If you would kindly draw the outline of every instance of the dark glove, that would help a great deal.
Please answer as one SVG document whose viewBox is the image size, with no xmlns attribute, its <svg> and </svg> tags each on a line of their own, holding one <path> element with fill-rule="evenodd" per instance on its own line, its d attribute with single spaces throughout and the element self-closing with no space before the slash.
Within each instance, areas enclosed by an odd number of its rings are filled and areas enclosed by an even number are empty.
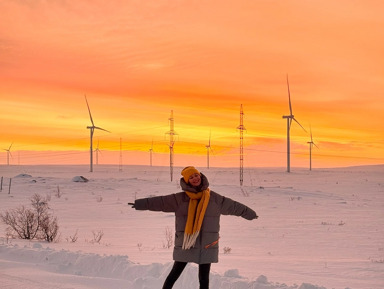
<svg viewBox="0 0 384 289">
<path fill-rule="evenodd" d="M 135 208 L 135 203 L 129 203 L 127 204 L 132 206 L 132 208 Z"/>
</svg>

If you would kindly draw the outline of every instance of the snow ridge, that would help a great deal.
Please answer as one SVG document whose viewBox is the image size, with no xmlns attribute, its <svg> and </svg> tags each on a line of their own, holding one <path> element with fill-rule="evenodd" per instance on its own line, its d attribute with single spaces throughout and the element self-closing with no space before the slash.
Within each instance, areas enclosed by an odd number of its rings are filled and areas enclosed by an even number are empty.
<svg viewBox="0 0 384 289">
<path fill-rule="evenodd" d="M 32 247 L 15 245 L 0 245 L 0 254 L 3 259 L 13 262 L 34 264 L 43 270 L 58 274 L 115 279 L 126 281 L 125 288 L 136 289 L 143 289 L 158 288 L 163 282 L 171 268 L 172 263 L 163 264 L 155 263 L 144 265 L 134 263 L 129 260 L 128 256 L 116 255 L 100 255 L 92 253 L 74 252 L 66 250 L 57 251 L 48 247 L 44 248 L 40 243 L 34 243 Z M 213 272 L 211 273 L 210 288 L 257 289 L 327 289 L 324 287 L 319 287 L 315 285 L 304 283 L 299 286 L 297 285 L 289 286 L 285 284 L 272 283 L 268 281 L 267 277 L 262 275 L 255 280 L 251 281 L 240 276 L 237 269 L 227 270 L 223 276 Z M 189 264 L 175 285 L 174 289 L 190 289 L 198 287 L 197 266 L 193 264 Z"/>
</svg>

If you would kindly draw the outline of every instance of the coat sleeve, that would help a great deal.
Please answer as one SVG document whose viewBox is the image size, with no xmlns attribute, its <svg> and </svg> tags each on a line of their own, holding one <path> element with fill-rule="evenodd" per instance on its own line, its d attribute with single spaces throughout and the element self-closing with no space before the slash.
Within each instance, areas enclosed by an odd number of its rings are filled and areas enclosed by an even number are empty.
<svg viewBox="0 0 384 289">
<path fill-rule="evenodd" d="M 139 199 L 135 200 L 135 209 L 138 210 L 163 211 L 161 212 L 175 212 L 178 206 L 179 201 L 175 193 L 170 195 L 160 196 L 147 198 Z"/>
<path fill-rule="evenodd" d="M 240 216 L 248 220 L 251 220 L 259 218 L 258 217 L 255 211 L 245 205 L 226 197 L 219 195 L 219 204 L 221 212 L 221 214 L 225 215 L 229 215 Z"/>
</svg>

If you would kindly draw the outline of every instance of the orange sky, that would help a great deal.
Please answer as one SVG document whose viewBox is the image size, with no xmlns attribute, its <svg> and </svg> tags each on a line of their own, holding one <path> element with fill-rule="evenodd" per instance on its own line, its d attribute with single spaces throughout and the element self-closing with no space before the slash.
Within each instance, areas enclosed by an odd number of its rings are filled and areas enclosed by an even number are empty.
<svg viewBox="0 0 384 289">
<path fill-rule="evenodd" d="M 0 1 L 1 18 L 0 27 L 0 165 L 7 164 L 7 149 L 12 143 L 10 164 L 61 163 L 89 163 L 89 118 L 84 95 L 88 98 L 95 124 L 112 132 L 95 131 L 94 146 L 99 142 L 99 163 L 119 164 L 120 137 L 122 141 L 124 164 L 149 164 L 149 151 L 153 140 L 153 165 L 169 165 L 168 135 L 170 113 L 173 109 L 177 136 L 175 146 L 175 165 L 206 165 L 206 146 L 211 133 L 211 166 L 239 166 L 239 112 L 241 103 L 244 109 L 244 166 L 286 166 L 286 120 L 281 117 L 289 113 L 286 78 L 289 74 L 293 111 L 298 121 L 309 131 L 311 125 L 314 141 L 318 147 L 313 149 L 313 167 L 324 167 L 384 163 L 384 22 L 382 1 L 266 1 L 152 1 L 16 1 Z M 310 136 L 294 123 L 291 129 L 292 166 L 308 166 Z"/>
</svg>

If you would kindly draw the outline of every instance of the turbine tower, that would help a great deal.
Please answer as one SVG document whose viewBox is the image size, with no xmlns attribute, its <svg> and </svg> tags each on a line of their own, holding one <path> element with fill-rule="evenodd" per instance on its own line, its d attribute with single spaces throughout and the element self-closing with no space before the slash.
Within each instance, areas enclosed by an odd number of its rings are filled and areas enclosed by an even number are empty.
<svg viewBox="0 0 384 289">
<path fill-rule="evenodd" d="M 11 149 L 11 148 L 13 144 L 12 142 L 8 149 L 4 149 L 7 153 L 7 164 L 9 167 L 9 163 L 10 155 L 12 158 Z"/>
<path fill-rule="evenodd" d="M 90 129 L 90 172 L 93 172 L 93 138 L 94 130 L 97 129 L 102 130 L 108 132 L 110 132 L 109 131 L 99 127 L 95 126 L 93 120 L 90 109 L 87 99 L 86 95 L 85 97 L 86 103 L 87 105 L 90 118 L 92 125 L 93 126 L 87 126 L 87 129 Z"/>
<path fill-rule="evenodd" d="M 244 159 L 243 154 L 243 132 L 245 129 L 244 125 L 243 124 L 243 117 L 244 113 L 243 112 L 243 107 L 241 103 L 240 112 L 240 125 L 236 128 L 240 130 L 240 184 L 242 187 L 243 183 L 243 163 Z"/>
<path fill-rule="evenodd" d="M 289 86 L 288 75 L 287 76 L 287 84 L 288 90 L 289 104 L 290 114 L 288 115 L 283 116 L 283 119 L 287 119 L 287 172 L 290 172 L 290 130 L 292 122 L 293 119 L 304 131 L 306 131 L 302 125 L 296 120 L 293 114 L 292 109 L 290 94 L 290 90 Z"/>
<path fill-rule="evenodd" d="M 210 152 L 211 148 L 211 132 L 210 132 L 208 145 L 206 145 L 207 153 L 207 166 L 208 170 L 210 168 L 209 157 Z"/>
<path fill-rule="evenodd" d="M 310 167 L 309 169 L 311 172 L 312 168 L 312 147 L 314 146 L 318 148 L 318 147 L 313 141 L 312 132 L 311 128 L 310 131 L 311 141 L 306 143 L 310 144 L 309 145 L 310 155 Z"/>
<path fill-rule="evenodd" d="M 171 114 L 169 119 L 170 123 L 170 131 L 169 131 L 165 134 L 169 134 L 170 138 L 169 149 L 170 147 L 170 176 L 172 182 L 173 180 L 173 163 L 174 165 L 173 158 L 173 154 L 174 140 L 174 136 L 178 134 L 174 131 L 174 125 L 173 110 L 171 110 Z"/>
</svg>

